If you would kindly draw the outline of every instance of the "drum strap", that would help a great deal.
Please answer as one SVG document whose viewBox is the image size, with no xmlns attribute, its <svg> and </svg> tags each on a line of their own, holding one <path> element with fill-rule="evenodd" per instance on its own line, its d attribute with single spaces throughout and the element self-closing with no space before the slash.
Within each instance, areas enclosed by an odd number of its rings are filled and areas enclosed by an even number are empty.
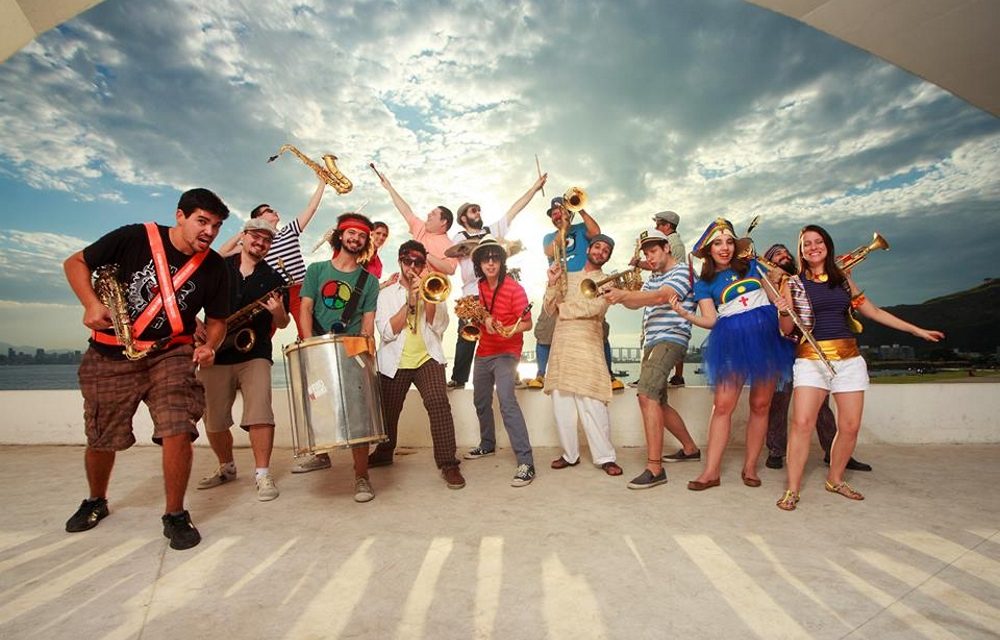
<svg viewBox="0 0 1000 640">
<path fill-rule="evenodd" d="M 359 276 L 353 288 L 351 297 L 344 309 L 341 315 L 339 322 L 343 324 L 344 331 L 349 324 L 359 304 L 370 273 L 363 267 Z M 332 328 L 324 328 L 314 313 L 313 320 L 313 331 L 315 335 L 323 335 L 323 333 L 316 333 L 317 329 L 324 332 L 331 332 Z"/>
</svg>

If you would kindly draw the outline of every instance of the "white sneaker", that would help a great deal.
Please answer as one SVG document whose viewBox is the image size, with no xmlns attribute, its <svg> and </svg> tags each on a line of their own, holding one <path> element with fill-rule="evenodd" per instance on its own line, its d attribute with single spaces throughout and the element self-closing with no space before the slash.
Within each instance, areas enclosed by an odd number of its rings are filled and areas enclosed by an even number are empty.
<svg viewBox="0 0 1000 640">
<path fill-rule="evenodd" d="M 331 468 L 331 461 L 328 454 L 308 454 L 302 457 L 295 463 L 291 469 L 291 473 L 306 473 L 317 470 L 326 469 Z"/>
<path fill-rule="evenodd" d="M 258 501 L 268 501 L 276 499 L 279 495 L 279 492 L 274 482 L 273 477 L 269 474 L 267 474 L 256 478 L 256 482 L 258 497 Z"/>
<path fill-rule="evenodd" d="M 227 471 L 225 465 L 220 465 L 220 467 L 212 474 L 203 478 L 198 482 L 197 489 L 201 490 L 216 487 L 227 482 L 234 480 L 237 476 L 236 471 Z"/>
<path fill-rule="evenodd" d="M 375 495 L 368 478 L 364 477 L 357 477 L 355 480 L 355 490 L 354 501 L 361 503 L 370 501 L 374 499 Z"/>
</svg>

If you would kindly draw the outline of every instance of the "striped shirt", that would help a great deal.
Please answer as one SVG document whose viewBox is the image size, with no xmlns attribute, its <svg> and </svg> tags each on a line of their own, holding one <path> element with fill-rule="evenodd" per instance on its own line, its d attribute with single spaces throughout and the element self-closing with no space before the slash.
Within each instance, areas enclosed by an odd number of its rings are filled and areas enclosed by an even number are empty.
<svg viewBox="0 0 1000 640">
<path fill-rule="evenodd" d="M 298 283 L 303 281 L 306 273 L 306 268 L 300 246 L 299 238 L 301 231 L 296 218 L 280 229 L 273 241 L 270 249 L 264 260 L 273 268 L 277 270 L 284 278 L 284 274 L 278 267 L 278 260 L 282 260 L 284 269 L 291 277 L 293 282 Z"/>
<path fill-rule="evenodd" d="M 644 347 L 648 348 L 662 341 L 669 341 L 686 347 L 691 337 L 691 324 L 676 313 L 668 303 L 644 307 L 643 322 L 645 338 Z M 643 284 L 642 291 L 656 291 L 667 285 L 681 295 L 683 308 L 692 314 L 696 308 L 690 283 L 690 267 L 684 263 L 679 263 L 664 273 L 654 274 Z"/>
</svg>

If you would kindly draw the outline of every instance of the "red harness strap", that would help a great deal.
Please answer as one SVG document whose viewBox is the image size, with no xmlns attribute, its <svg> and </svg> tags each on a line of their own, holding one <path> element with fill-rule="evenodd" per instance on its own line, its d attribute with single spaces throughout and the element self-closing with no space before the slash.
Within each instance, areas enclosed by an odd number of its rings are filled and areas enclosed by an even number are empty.
<svg viewBox="0 0 1000 640">
<path fill-rule="evenodd" d="M 176 288 L 184 284 L 202 264 L 209 252 L 208 250 L 195 254 L 171 277 L 165 251 L 157 225 L 153 221 L 144 224 L 149 242 L 154 264 L 159 292 L 149 303 L 133 324 L 133 336 L 140 336 L 162 309 L 166 308 L 166 314 L 171 326 L 171 337 L 167 345 L 193 343 L 193 336 L 182 334 L 184 329 L 183 322 L 176 299 Z M 94 331 L 93 338 L 97 343 L 121 346 L 121 342 L 114 336 Z M 137 348 L 142 349 L 148 348 L 157 342 L 137 339 L 133 342 Z"/>
</svg>

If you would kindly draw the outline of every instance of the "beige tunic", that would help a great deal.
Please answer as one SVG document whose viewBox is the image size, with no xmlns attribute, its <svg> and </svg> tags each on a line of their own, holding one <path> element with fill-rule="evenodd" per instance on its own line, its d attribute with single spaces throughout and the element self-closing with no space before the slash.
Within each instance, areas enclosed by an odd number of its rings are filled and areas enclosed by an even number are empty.
<svg viewBox="0 0 1000 640">
<path fill-rule="evenodd" d="M 557 318 L 545 378 L 544 391 L 550 394 L 554 389 L 579 394 L 608 404 L 612 397 L 610 376 L 604 353 L 603 320 L 609 305 L 602 297 L 586 299 L 580 291 L 580 282 L 587 278 L 597 281 L 604 277 L 603 271 L 581 271 L 568 274 L 566 301 L 561 300 L 557 286 L 547 288 L 543 303 L 546 310 Z"/>
</svg>

